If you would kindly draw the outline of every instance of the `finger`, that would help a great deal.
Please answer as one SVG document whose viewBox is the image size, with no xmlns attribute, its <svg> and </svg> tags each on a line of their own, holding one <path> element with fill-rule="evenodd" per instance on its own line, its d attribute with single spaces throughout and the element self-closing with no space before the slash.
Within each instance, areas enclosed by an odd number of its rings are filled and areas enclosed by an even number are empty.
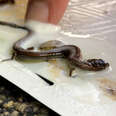
<svg viewBox="0 0 116 116">
<path fill-rule="evenodd" d="M 49 12 L 48 4 L 47 0 L 30 0 L 29 3 L 27 15 L 27 19 L 38 20 L 44 22 L 48 22 L 48 18 Z"/>
<path fill-rule="evenodd" d="M 69 0 L 30 0 L 29 5 L 27 16 L 28 19 L 38 20 L 40 21 L 47 22 L 55 24 L 57 24 L 63 15 L 66 8 Z"/>
</svg>

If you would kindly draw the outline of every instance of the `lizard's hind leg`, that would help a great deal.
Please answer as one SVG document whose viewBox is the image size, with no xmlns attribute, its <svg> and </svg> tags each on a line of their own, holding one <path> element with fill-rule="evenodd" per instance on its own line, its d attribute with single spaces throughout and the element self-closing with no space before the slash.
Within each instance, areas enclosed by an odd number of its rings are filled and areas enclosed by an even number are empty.
<svg viewBox="0 0 116 116">
<path fill-rule="evenodd" d="M 17 55 L 16 52 L 13 52 L 12 56 L 11 57 L 11 58 L 1 60 L 1 62 L 3 62 L 13 60 L 15 59 Z"/>
</svg>

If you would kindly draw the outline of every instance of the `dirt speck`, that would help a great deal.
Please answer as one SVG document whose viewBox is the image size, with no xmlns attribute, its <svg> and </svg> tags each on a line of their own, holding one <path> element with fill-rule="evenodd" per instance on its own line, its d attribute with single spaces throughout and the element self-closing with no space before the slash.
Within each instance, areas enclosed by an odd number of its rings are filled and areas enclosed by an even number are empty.
<svg viewBox="0 0 116 116">
<path fill-rule="evenodd" d="M 99 84 L 101 89 L 103 90 L 104 94 L 113 100 L 116 100 L 116 81 L 110 80 L 105 78 L 103 79 L 98 79 Z"/>
<path fill-rule="evenodd" d="M 52 67 L 51 67 L 49 71 L 50 71 L 53 77 L 55 77 L 55 78 L 60 76 L 60 74 L 61 70 L 58 68 L 54 66 Z"/>
</svg>

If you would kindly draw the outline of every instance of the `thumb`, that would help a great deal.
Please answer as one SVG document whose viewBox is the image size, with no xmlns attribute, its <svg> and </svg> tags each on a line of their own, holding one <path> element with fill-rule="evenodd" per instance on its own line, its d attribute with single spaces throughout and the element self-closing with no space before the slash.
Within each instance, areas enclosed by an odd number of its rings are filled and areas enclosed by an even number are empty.
<svg viewBox="0 0 116 116">
<path fill-rule="evenodd" d="M 60 20 L 64 14 L 65 11 L 67 7 L 69 0 L 48 0 L 49 8 L 49 14 L 48 21 L 51 23 L 57 24 Z"/>
</svg>

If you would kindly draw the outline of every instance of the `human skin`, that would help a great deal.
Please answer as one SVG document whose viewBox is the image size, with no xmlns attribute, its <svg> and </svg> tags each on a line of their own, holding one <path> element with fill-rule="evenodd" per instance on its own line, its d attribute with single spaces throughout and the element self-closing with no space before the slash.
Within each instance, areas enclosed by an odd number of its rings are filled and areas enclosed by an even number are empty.
<svg viewBox="0 0 116 116">
<path fill-rule="evenodd" d="M 27 15 L 27 19 L 38 20 L 38 21 L 47 22 L 54 24 L 57 24 L 60 20 L 64 14 L 65 11 L 67 7 L 69 0 L 30 0 L 29 2 Z"/>
</svg>

